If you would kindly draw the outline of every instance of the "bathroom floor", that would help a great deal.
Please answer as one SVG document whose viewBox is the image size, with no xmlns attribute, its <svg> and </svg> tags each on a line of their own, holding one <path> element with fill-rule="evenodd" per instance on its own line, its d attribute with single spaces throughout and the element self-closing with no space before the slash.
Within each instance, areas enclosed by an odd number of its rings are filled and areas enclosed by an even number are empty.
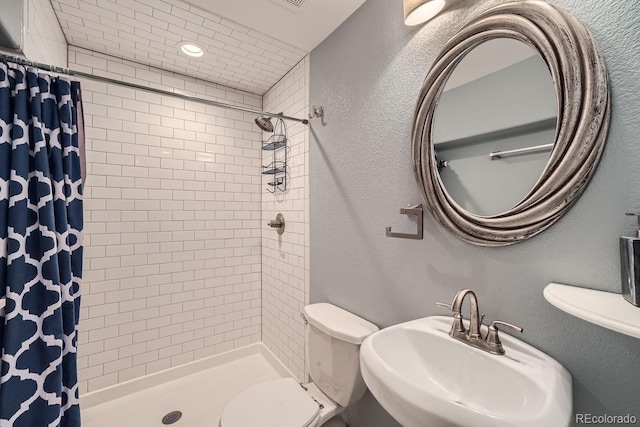
<svg viewBox="0 0 640 427">
<path fill-rule="evenodd" d="M 156 427 L 163 426 L 162 417 L 173 411 L 180 411 L 183 415 L 178 421 L 170 425 L 177 427 L 217 427 L 225 405 L 231 398 L 244 389 L 256 383 L 285 376 L 281 368 L 276 366 L 261 353 L 249 355 L 180 377 L 152 387 L 140 389 L 135 385 L 136 381 L 129 383 L 139 390 L 133 392 L 126 384 L 115 387 L 108 391 L 112 397 L 121 391 L 120 397 L 103 401 L 99 391 L 87 399 L 97 403 L 84 405 L 82 411 L 82 423 L 84 427 L 104 427 L 108 426 L 131 427 Z M 176 369 L 171 375 L 180 374 Z"/>
</svg>

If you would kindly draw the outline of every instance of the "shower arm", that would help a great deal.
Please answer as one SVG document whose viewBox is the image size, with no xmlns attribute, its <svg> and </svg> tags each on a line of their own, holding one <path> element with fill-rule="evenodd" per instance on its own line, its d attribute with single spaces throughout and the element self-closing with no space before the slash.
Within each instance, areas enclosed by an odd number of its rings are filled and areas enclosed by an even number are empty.
<svg viewBox="0 0 640 427">
<path fill-rule="evenodd" d="M 287 116 L 281 113 L 274 113 L 261 111 L 197 97 L 172 92 L 136 84 L 128 82 L 61 67 L 31 61 L 25 58 L 0 53 L 0 60 L 4 60 L 18 64 L 37 68 L 41 70 L 51 72 L 57 74 L 62 74 L 90 79 L 96 81 L 112 84 L 116 84 L 135 89 L 150 92 L 161 95 L 177 98 L 184 100 L 232 110 L 240 111 L 263 116 L 272 117 L 308 124 L 310 120 Z"/>
</svg>

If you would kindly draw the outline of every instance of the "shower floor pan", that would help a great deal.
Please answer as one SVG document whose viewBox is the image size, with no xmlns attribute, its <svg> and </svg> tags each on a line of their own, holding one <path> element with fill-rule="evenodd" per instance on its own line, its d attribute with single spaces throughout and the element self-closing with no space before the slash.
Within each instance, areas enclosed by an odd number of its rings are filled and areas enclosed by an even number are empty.
<svg viewBox="0 0 640 427">
<path fill-rule="evenodd" d="M 81 397 L 82 427 L 155 427 L 167 425 L 178 427 L 217 427 L 223 410 L 228 401 L 245 388 L 266 380 L 293 376 L 283 364 L 260 342 L 249 346 L 173 368 L 90 393 Z"/>
</svg>

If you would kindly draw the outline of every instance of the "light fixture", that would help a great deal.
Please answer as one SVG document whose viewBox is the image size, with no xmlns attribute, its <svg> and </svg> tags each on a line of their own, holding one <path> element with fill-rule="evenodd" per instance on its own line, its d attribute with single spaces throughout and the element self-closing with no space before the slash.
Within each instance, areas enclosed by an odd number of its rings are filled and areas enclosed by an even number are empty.
<svg viewBox="0 0 640 427">
<path fill-rule="evenodd" d="M 193 57 L 202 57 L 204 54 L 204 50 L 198 45 L 196 43 L 187 41 L 188 42 L 183 42 L 179 43 L 180 51 L 184 54 Z"/>
<path fill-rule="evenodd" d="M 414 26 L 425 22 L 433 18 L 442 10 L 445 5 L 446 0 L 403 0 L 405 24 L 408 26 Z"/>
</svg>

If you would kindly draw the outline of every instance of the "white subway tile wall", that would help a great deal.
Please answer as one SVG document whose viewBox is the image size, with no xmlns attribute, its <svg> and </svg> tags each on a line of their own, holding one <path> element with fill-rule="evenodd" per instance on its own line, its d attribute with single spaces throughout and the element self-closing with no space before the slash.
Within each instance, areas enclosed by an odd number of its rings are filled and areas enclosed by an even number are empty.
<svg viewBox="0 0 640 427">
<path fill-rule="evenodd" d="M 290 370 L 302 381 L 306 381 L 304 323 L 300 315 L 309 298 L 309 191 L 308 156 L 309 126 L 287 120 L 288 134 L 290 142 L 288 190 L 284 192 L 269 193 L 266 189 L 269 178 L 263 178 L 262 209 L 263 236 L 262 243 L 262 340 Z M 263 104 L 266 111 L 282 112 L 286 115 L 303 118 L 309 114 L 309 57 L 307 56 L 264 95 Z M 265 225 L 269 220 L 274 219 L 279 212 L 285 216 L 285 232 L 281 236 Z M 271 162 L 272 152 L 263 151 L 263 164 Z"/>
<path fill-rule="evenodd" d="M 63 67 L 67 67 L 67 45 L 65 37 L 49 0 L 25 0 L 23 4 L 23 29 L 24 33 L 23 42 L 23 54 L 29 60 Z"/>
<path fill-rule="evenodd" d="M 262 95 L 307 54 L 302 50 L 180 0 L 99 0 L 51 0 L 70 45 L 81 47 L 192 76 L 223 84 Z M 205 56 L 198 58 L 191 58 L 179 53 L 179 43 L 184 41 L 197 42 L 205 49 Z"/>
<path fill-rule="evenodd" d="M 260 132 L 254 124 L 252 115 L 111 84 L 82 79 L 86 129 L 88 177 L 85 190 L 85 257 L 79 344 L 79 373 L 82 393 L 98 389 L 261 340 L 261 170 Z M 69 67 L 157 88 L 205 97 L 226 103 L 261 109 L 262 100 L 260 96 L 173 74 L 79 48 L 69 47 Z M 301 233 L 293 219 L 291 236 Z"/>
</svg>

